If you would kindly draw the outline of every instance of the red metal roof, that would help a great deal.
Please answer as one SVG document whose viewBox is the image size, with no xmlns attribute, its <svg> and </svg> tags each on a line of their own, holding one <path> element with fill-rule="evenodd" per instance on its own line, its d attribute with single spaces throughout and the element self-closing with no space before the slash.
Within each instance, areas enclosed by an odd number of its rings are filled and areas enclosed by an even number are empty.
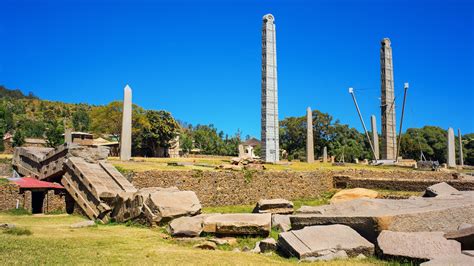
<svg viewBox="0 0 474 266">
<path fill-rule="evenodd" d="M 56 183 L 41 181 L 34 178 L 28 177 L 22 177 L 24 178 L 19 178 L 11 181 L 16 184 L 20 186 L 20 188 L 39 188 L 58 189 L 63 189 L 65 188 L 61 185 Z"/>
</svg>

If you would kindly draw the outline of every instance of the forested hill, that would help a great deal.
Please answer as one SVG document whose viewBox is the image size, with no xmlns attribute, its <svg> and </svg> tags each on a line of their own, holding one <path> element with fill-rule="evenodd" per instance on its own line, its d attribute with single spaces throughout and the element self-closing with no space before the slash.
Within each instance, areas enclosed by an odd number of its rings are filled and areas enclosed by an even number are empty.
<svg viewBox="0 0 474 266">
<path fill-rule="evenodd" d="M 39 99 L 31 92 L 29 92 L 28 95 L 25 95 L 21 90 L 17 89 L 12 90 L 8 89 L 2 85 L 0 85 L 0 98 L 20 99 Z"/>
<path fill-rule="evenodd" d="M 0 85 L 0 137 L 8 133 L 13 135 L 13 144 L 20 147 L 26 138 L 45 138 L 49 146 L 54 147 L 63 142 L 64 128 L 72 128 L 73 130 L 93 133 L 95 137 L 102 137 L 109 140 L 119 140 L 121 129 L 122 103 L 117 101 L 101 106 L 85 104 L 72 104 L 42 100 L 32 94 L 25 95 L 19 90 L 10 90 Z M 198 151 L 202 154 L 236 156 L 238 152 L 238 145 L 243 140 L 238 132 L 231 136 L 225 134 L 212 125 L 190 125 L 183 122 L 180 126 L 168 111 L 146 110 L 135 104 L 133 110 L 132 132 L 133 136 L 132 149 L 134 156 L 156 156 L 160 147 L 166 147 L 170 145 L 170 141 L 180 134 L 180 146 L 183 152 Z M 324 147 L 328 147 L 328 154 L 335 156 L 338 160 L 343 157 L 347 162 L 356 159 L 372 159 L 369 145 L 365 135 L 348 125 L 341 124 L 329 114 L 313 109 L 313 130 L 315 154 L 321 155 Z M 409 128 L 402 136 L 400 155 L 404 158 L 419 159 L 422 152 L 428 160 L 436 160 L 441 163 L 446 162 L 447 146 L 446 129 L 434 126 L 425 126 L 421 128 Z M 305 160 L 306 142 L 306 116 L 299 117 L 286 117 L 280 121 L 280 147 L 285 150 L 289 159 Z M 462 135 L 465 162 L 474 166 L 474 133 Z M 0 140 L 0 152 L 4 143 Z M 261 150 L 257 146 L 256 153 Z"/>
</svg>

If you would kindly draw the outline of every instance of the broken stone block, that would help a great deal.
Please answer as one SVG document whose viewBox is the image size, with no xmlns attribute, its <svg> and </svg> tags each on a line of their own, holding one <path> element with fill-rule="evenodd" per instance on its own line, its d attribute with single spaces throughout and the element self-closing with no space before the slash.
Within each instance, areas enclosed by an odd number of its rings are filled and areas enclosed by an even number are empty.
<svg viewBox="0 0 474 266">
<path fill-rule="evenodd" d="M 178 191 L 158 190 L 160 191 L 151 192 L 145 203 L 149 209 L 149 211 L 156 217 L 153 217 L 154 222 L 158 221 L 159 223 L 163 223 L 182 216 L 192 216 L 200 213 L 201 209 L 201 205 L 194 191 Z"/>
<path fill-rule="evenodd" d="M 356 188 L 352 189 L 345 189 L 338 192 L 331 198 L 330 203 L 333 204 L 339 203 L 356 199 L 363 198 L 377 198 L 379 194 L 378 192 L 373 190 L 362 188 Z"/>
<path fill-rule="evenodd" d="M 304 258 L 301 260 L 299 261 L 304 262 L 309 262 L 324 261 L 328 261 L 336 259 L 347 259 L 348 257 L 347 253 L 343 250 L 333 251 L 335 250 L 330 250 L 323 252 L 326 254 L 316 257 L 310 257 Z"/>
<path fill-rule="evenodd" d="M 94 226 L 96 225 L 94 221 L 88 220 L 89 221 L 84 221 L 80 222 L 70 225 L 70 228 L 75 228 L 73 229 L 88 227 Z"/>
<path fill-rule="evenodd" d="M 467 228 L 474 227 L 474 225 L 472 224 L 467 223 L 463 223 L 459 225 L 458 230 L 466 229 Z"/>
<path fill-rule="evenodd" d="M 172 236 L 183 237 L 196 237 L 200 235 L 202 231 L 202 226 L 203 218 L 198 217 L 194 216 L 195 217 L 182 217 L 172 220 L 169 225 L 169 232 Z"/>
<path fill-rule="evenodd" d="M 306 226 L 334 224 L 343 224 L 351 227 L 368 240 L 375 243 L 378 235 L 382 230 L 387 230 L 401 232 L 410 232 L 439 231 L 446 232 L 455 231 L 461 223 L 474 223 L 474 192 L 463 191 L 462 194 L 455 197 L 443 198 L 435 197 L 397 200 L 389 199 L 358 199 L 341 203 L 315 207 L 306 207 L 307 213 L 297 214 L 290 216 L 291 226 L 293 230 L 301 229 Z"/>
<path fill-rule="evenodd" d="M 271 214 L 253 214 L 235 213 L 233 214 L 224 214 L 216 215 L 209 217 L 204 220 L 204 227 L 203 231 L 207 233 L 212 233 L 226 235 L 260 235 L 267 236 L 271 229 Z"/>
<path fill-rule="evenodd" d="M 474 265 L 474 257 L 472 257 L 462 254 L 453 254 L 455 255 L 450 255 L 442 256 L 435 258 L 427 262 L 421 263 L 420 266 L 447 266 L 445 265 L 453 266 L 457 265 L 461 266 Z"/>
<path fill-rule="evenodd" d="M 203 223 L 205 219 L 214 215 L 219 215 L 217 214 L 200 214 L 195 216 L 189 217 L 180 217 L 172 220 L 168 226 L 168 231 L 172 236 L 177 237 L 196 237 L 200 235 L 203 229 Z"/>
<path fill-rule="evenodd" d="M 372 256 L 374 253 L 374 245 L 361 236 L 354 230 L 348 226 L 335 224 L 337 225 L 315 226 L 306 227 L 300 230 L 293 230 L 288 232 L 280 233 L 278 241 L 278 244 L 284 254 L 288 256 L 295 256 L 300 259 L 308 257 L 317 257 L 326 255 L 331 251 L 335 251 L 334 252 L 342 250 L 352 257 L 361 254 Z"/>
<path fill-rule="evenodd" d="M 282 232 L 285 232 L 290 230 L 291 228 L 290 216 L 289 215 L 273 214 L 272 215 L 272 227 L 276 228 Z"/>
<path fill-rule="evenodd" d="M 231 245 L 236 245 L 237 243 L 237 239 L 233 237 L 225 237 L 221 238 L 212 238 L 208 240 L 215 243 L 218 245 L 226 245 L 224 244 Z"/>
<path fill-rule="evenodd" d="M 209 241 L 205 241 L 205 242 L 195 245 L 194 248 L 197 248 L 207 250 L 214 250 L 218 247 L 217 246 L 214 242 Z"/>
<path fill-rule="evenodd" d="M 434 258 L 442 256 L 448 256 L 457 254 L 461 254 L 461 246 L 459 242 L 445 239 L 442 232 L 396 232 L 383 230 L 377 238 L 378 248 L 381 252 L 381 256 L 385 258 L 402 258 L 410 260 L 419 261 L 434 259 Z"/>
<path fill-rule="evenodd" d="M 431 186 L 427 188 L 426 189 L 424 194 L 423 197 L 430 197 L 445 196 L 449 196 L 459 194 L 459 191 L 451 186 L 445 182 L 441 182 Z"/>
<path fill-rule="evenodd" d="M 17 227 L 13 224 L 4 223 L 0 223 L 0 229 L 12 229 Z"/>
<path fill-rule="evenodd" d="M 452 231 L 445 234 L 444 236 L 446 239 L 455 240 L 461 243 L 461 249 L 464 250 L 473 250 L 474 248 L 474 227 L 468 227 L 456 231 Z"/>
<path fill-rule="evenodd" d="M 253 211 L 255 213 L 263 213 L 282 214 L 289 214 L 293 213 L 293 203 L 290 201 L 283 199 L 263 199 L 259 200 L 256 206 Z"/>
<path fill-rule="evenodd" d="M 474 250 L 462 250 L 462 254 L 472 257 L 474 257 Z"/>
<path fill-rule="evenodd" d="M 271 238 L 268 238 L 261 240 L 258 245 L 261 253 L 272 252 L 276 251 L 277 249 L 277 243 L 275 239 Z"/>
</svg>

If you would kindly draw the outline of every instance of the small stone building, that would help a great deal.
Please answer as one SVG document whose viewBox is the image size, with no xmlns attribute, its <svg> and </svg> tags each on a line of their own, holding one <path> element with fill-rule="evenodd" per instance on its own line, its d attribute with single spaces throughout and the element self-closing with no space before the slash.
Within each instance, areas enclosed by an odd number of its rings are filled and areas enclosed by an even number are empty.
<svg viewBox="0 0 474 266">
<path fill-rule="evenodd" d="M 251 138 L 240 144 L 239 145 L 239 157 L 242 158 L 255 158 L 259 157 L 255 155 L 255 148 L 259 145 L 261 145 L 261 142 L 258 140 L 254 138 Z"/>
<path fill-rule="evenodd" d="M 64 187 L 61 184 L 42 181 L 29 177 L 24 177 L 22 178 L 12 178 L 0 180 L 0 211 L 4 211 L 12 209 L 23 208 L 34 214 L 41 213 L 65 212 L 66 208 Z"/>
</svg>

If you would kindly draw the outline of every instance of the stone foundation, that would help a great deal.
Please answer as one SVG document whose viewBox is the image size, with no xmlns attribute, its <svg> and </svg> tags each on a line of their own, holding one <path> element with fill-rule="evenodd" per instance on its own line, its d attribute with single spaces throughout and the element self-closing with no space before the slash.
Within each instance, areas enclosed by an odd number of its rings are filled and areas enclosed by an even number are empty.
<svg viewBox="0 0 474 266">
<path fill-rule="evenodd" d="M 18 201 L 18 207 L 29 211 L 30 213 L 32 210 L 32 194 L 31 190 L 25 190 L 21 189 L 15 184 L 4 184 L 0 186 L 0 211 L 5 211 L 17 208 L 16 207 Z M 48 213 L 65 212 L 65 197 L 64 192 L 52 190 L 48 190 L 47 193 L 45 190 L 45 196 L 43 202 L 43 213 Z"/>
<path fill-rule="evenodd" d="M 255 204 L 259 199 L 284 198 L 290 200 L 315 198 L 323 192 L 337 187 L 333 183 L 333 176 L 348 176 L 358 178 L 367 178 L 375 183 L 375 179 L 403 179 L 400 184 L 408 184 L 412 183 L 416 185 L 394 186 L 386 185 L 372 188 L 379 188 L 395 190 L 405 190 L 422 191 L 428 186 L 426 182 L 422 182 L 419 180 L 431 180 L 430 184 L 448 180 L 455 180 L 453 174 L 444 172 L 432 172 L 397 170 L 391 171 L 379 171 L 346 169 L 344 170 L 325 170 L 305 172 L 283 171 L 209 171 L 187 170 L 177 171 L 173 170 L 165 171 L 150 171 L 134 173 L 132 182 L 137 188 L 152 187 L 166 187 L 175 186 L 182 190 L 190 190 L 196 192 L 203 206 L 215 206 L 249 204 Z M 364 187 L 369 186 L 370 182 L 350 183 L 347 187 L 357 186 Z"/>
</svg>

